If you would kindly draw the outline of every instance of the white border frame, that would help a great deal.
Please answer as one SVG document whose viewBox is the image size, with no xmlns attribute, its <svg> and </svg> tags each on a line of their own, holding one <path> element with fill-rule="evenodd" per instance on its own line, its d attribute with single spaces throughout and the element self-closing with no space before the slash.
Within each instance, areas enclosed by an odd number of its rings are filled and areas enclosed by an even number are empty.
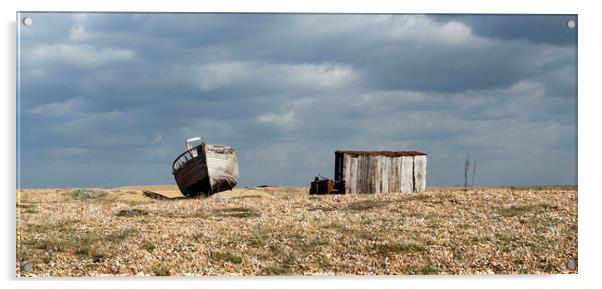
<svg viewBox="0 0 602 289">
<path fill-rule="evenodd" d="M 4 3 L 1 10 L 3 31 L 1 80 L 4 91 L 1 133 L 4 137 L 1 143 L 3 209 L 2 218 L 3 228 L 1 270 L 4 285 L 9 287 L 40 288 L 63 288 L 67 286 L 91 286 L 95 288 L 109 286 L 158 288 L 166 286 L 165 281 L 178 282 L 169 285 L 189 287 L 208 286 L 241 286 L 253 288 L 277 288 L 284 287 L 303 288 L 318 285 L 345 288 L 361 288 L 376 285 L 386 286 L 403 285 L 427 287 L 504 288 L 520 286 L 555 288 L 569 288 L 582 287 L 598 283 L 598 266 L 601 255 L 598 246 L 601 242 L 599 229 L 601 194 L 597 180 L 596 164 L 601 162 L 599 129 L 600 89 L 598 85 L 601 47 L 599 33 L 594 27 L 602 27 L 602 11 L 595 9 L 595 1 L 521 1 L 517 0 L 495 1 L 469 1 L 424 0 L 408 3 L 379 0 L 364 1 L 358 0 L 332 0 L 327 3 L 310 3 L 300 0 L 247 0 L 195 1 L 183 0 L 161 1 L 156 0 L 138 1 L 100 0 L 77 1 L 57 0 L 53 1 L 32 0 Z M 359 277 L 311 278 L 306 277 L 280 278 L 268 277 L 250 278 L 201 277 L 195 278 L 153 278 L 49 279 L 40 280 L 16 279 L 14 270 L 15 238 L 16 138 L 16 79 L 15 68 L 16 24 L 15 19 L 16 11 L 126 11 L 149 12 L 268 12 L 375 13 L 449 13 L 578 14 L 578 95 L 578 173 L 579 195 L 579 275 L 498 276 L 447 276 Z"/>
</svg>

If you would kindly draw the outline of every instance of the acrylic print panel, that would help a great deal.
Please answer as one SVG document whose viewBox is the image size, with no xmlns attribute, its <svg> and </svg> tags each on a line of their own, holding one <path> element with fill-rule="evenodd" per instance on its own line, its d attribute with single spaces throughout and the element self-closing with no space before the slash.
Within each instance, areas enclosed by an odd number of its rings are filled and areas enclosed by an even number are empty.
<svg viewBox="0 0 602 289">
<path fill-rule="evenodd" d="M 577 76 L 577 15 L 560 15 L 200 14 L 192 13 L 57 13 L 23 12 L 18 14 L 18 128 L 17 237 L 16 276 L 300 275 L 515 274 L 577 273 Z"/>
</svg>

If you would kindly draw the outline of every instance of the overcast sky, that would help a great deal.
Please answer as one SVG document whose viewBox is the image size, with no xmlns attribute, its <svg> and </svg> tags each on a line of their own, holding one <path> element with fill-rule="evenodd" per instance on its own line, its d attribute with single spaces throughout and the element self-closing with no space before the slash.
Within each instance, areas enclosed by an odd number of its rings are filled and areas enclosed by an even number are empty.
<svg viewBox="0 0 602 289">
<path fill-rule="evenodd" d="M 267 184 L 306 185 L 318 174 L 333 178 L 335 149 L 381 150 L 416 150 L 428 153 L 428 185 L 455 185 L 463 183 L 465 154 L 477 157 L 476 185 L 576 184 L 577 95 L 576 90 L 577 29 L 567 29 L 567 21 L 576 16 L 430 15 L 318 15 L 275 14 L 117 14 L 25 13 L 33 18 L 33 26 L 20 28 L 20 187 L 108 186 L 174 183 L 170 164 L 185 148 L 185 138 L 203 135 L 209 143 L 229 144 L 238 150 L 240 162 L 240 186 Z"/>
</svg>

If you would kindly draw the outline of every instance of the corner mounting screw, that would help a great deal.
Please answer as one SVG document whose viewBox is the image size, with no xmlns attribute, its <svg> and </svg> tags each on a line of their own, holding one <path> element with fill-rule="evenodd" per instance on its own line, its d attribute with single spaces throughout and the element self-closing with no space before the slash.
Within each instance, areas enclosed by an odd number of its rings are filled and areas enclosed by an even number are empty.
<svg viewBox="0 0 602 289">
<path fill-rule="evenodd" d="M 574 29 L 576 26 L 576 22 L 573 20 L 569 20 L 567 23 L 567 27 L 570 29 Z"/>
<path fill-rule="evenodd" d="M 22 23 L 26 26 L 31 26 L 33 22 L 32 18 L 30 17 L 24 17 L 22 21 Z"/>
</svg>

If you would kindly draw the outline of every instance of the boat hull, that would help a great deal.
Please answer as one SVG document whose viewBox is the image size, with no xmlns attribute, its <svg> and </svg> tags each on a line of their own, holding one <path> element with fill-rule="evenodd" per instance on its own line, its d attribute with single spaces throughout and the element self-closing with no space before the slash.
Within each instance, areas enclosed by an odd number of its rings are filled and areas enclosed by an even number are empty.
<svg viewBox="0 0 602 289">
<path fill-rule="evenodd" d="M 219 192 L 232 189 L 237 183 L 239 174 L 238 159 L 236 152 L 233 148 L 223 145 L 202 144 L 184 153 L 174 162 L 173 173 L 180 190 L 185 196 L 193 197 L 198 196 L 207 196 Z"/>
</svg>

